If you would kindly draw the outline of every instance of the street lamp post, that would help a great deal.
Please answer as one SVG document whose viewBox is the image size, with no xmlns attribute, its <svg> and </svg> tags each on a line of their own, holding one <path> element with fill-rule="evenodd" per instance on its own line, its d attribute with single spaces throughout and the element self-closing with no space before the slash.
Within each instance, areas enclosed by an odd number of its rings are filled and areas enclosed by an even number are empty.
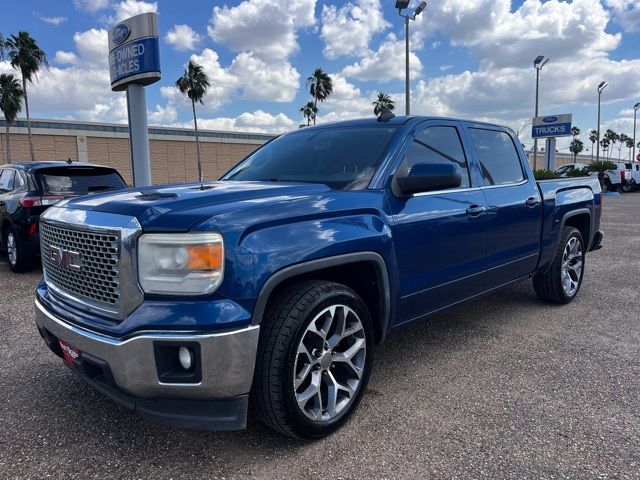
<svg viewBox="0 0 640 480">
<path fill-rule="evenodd" d="M 636 123 L 637 111 L 640 107 L 640 102 L 639 102 L 634 105 L 634 113 L 633 134 L 633 152 L 632 161 L 636 161 Z"/>
<path fill-rule="evenodd" d="M 397 0 L 395 7 L 398 11 L 399 15 L 404 18 L 405 22 L 405 64 L 405 111 L 407 116 L 410 115 L 410 77 L 409 54 L 409 20 L 415 20 L 418 15 L 423 11 L 427 4 L 425 1 L 421 2 L 412 14 L 403 14 L 402 11 L 408 8 L 410 1 L 408 0 Z"/>
<path fill-rule="evenodd" d="M 596 161 L 599 161 L 600 137 L 600 123 L 601 101 L 601 95 L 603 91 L 608 85 L 604 80 L 599 84 L 598 89 L 598 98 L 597 121 L 597 132 L 596 155 Z"/>
<path fill-rule="evenodd" d="M 536 71 L 536 83 L 535 106 L 535 117 L 538 117 L 539 113 L 539 83 L 540 71 L 545 64 L 549 61 L 549 58 L 546 58 L 542 55 L 538 55 L 534 60 L 533 64 Z M 534 141 L 534 159 L 533 157 L 534 171 L 537 167 L 537 160 L 538 142 L 537 137 Z"/>
</svg>

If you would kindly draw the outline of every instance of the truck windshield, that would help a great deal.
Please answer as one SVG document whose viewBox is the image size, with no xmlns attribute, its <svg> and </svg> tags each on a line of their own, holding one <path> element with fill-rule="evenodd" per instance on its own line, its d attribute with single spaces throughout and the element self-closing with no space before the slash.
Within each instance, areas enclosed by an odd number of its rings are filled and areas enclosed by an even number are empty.
<svg viewBox="0 0 640 480">
<path fill-rule="evenodd" d="M 324 184 L 333 189 L 350 190 L 365 189 L 377 169 L 396 130 L 396 127 L 382 126 L 370 126 L 366 127 L 328 128 L 303 130 L 287 134 L 275 139 L 245 159 L 224 176 L 220 180 L 245 181 L 299 182 Z"/>
<path fill-rule="evenodd" d="M 43 191 L 47 193 L 65 193 L 84 194 L 108 190 L 128 188 L 126 184 L 120 176 L 115 170 L 107 168 L 91 167 L 56 167 L 39 170 L 36 175 Z"/>
</svg>

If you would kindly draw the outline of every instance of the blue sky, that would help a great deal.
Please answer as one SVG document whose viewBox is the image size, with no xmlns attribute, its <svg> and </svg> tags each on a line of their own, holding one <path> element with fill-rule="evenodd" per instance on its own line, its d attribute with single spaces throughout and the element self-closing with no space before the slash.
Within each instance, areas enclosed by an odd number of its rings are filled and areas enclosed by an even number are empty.
<svg viewBox="0 0 640 480">
<path fill-rule="evenodd" d="M 331 74 L 336 85 L 333 97 L 320 108 L 319 122 L 372 115 L 371 101 L 379 90 L 393 95 L 401 114 L 404 109 L 404 28 L 391 0 L 300 0 L 190 1 L 84 0 L 50 1 L 28 0 L 5 4 L 0 29 L 5 35 L 22 30 L 30 31 L 47 53 L 51 67 L 30 90 L 33 117 L 68 118 L 110 122 L 126 122 L 124 95 L 111 93 L 108 84 L 106 30 L 118 20 L 143 11 L 158 11 L 161 36 L 162 80 L 146 89 L 151 124 L 191 126 L 191 108 L 172 86 L 191 56 L 205 67 L 214 86 L 197 115 L 203 128 L 277 132 L 295 128 L 303 121 L 299 110 L 309 99 L 305 78 L 318 66 Z M 604 95 L 603 125 L 631 134 L 632 106 L 640 97 L 640 1 L 634 0 L 513 1 L 503 0 L 432 0 L 412 26 L 412 113 L 482 119 L 508 124 L 518 131 L 529 120 L 533 110 L 534 71 L 530 61 L 540 53 L 552 59 L 542 72 L 541 113 L 574 113 L 574 123 L 586 131 L 595 126 L 596 85 L 603 79 L 610 84 Z M 530 145 L 528 125 L 521 139 Z M 11 71 L 7 64 L 0 64 L 0 71 Z"/>
</svg>

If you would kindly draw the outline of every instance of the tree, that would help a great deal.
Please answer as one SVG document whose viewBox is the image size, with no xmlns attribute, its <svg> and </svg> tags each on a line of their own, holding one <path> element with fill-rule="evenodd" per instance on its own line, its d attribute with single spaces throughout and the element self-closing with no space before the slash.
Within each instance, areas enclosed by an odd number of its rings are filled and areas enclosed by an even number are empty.
<svg viewBox="0 0 640 480">
<path fill-rule="evenodd" d="M 619 147 L 618 145 L 619 155 L 618 159 L 620 162 L 621 158 L 621 151 L 624 146 L 626 146 L 627 141 L 629 137 L 626 134 L 622 133 L 619 136 Z"/>
<path fill-rule="evenodd" d="M 571 134 L 574 139 L 575 139 L 579 136 L 581 132 L 579 128 L 575 126 L 574 125 L 571 129 Z"/>
<path fill-rule="evenodd" d="M 631 158 L 632 156 L 633 142 L 633 138 L 629 137 L 627 137 L 627 139 L 625 143 L 625 145 L 628 149 L 628 156 L 631 161 L 635 161 L 635 159 Z"/>
<path fill-rule="evenodd" d="M 610 159 L 611 154 L 611 150 L 615 147 L 615 143 L 619 140 L 619 135 L 612 130 L 611 129 L 607 129 L 604 136 L 604 139 L 608 139 L 609 143 L 607 145 L 607 150 L 609 151 L 609 155 L 608 158 Z"/>
<path fill-rule="evenodd" d="M 11 66 L 15 69 L 20 71 L 22 78 L 22 89 L 24 93 L 24 100 L 27 123 L 30 158 L 33 162 L 35 158 L 32 137 L 30 119 L 30 114 L 27 89 L 27 82 L 32 84 L 41 68 L 48 69 L 48 62 L 46 54 L 38 45 L 35 39 L 33 39 L 27 31 L 20 31 L 17 36 L 11 35 L 4 43 L 6 49 L 10 60 Z"/>
<path fill-rule="evenodd" d="M 196 140 L 197 159 L 198 169 L 198 178 L 201 183 L 203 180 L 203 176 L 199 141 L 197 121 L 195 106 L 196 102 L 204 104 L 203 99 L 207 92 L 210 86 L 207 75 L 202 66 L 190 60 L 187 68 L 184 72 L 182 76 L 177 79 L 175 84 L 182 94 L 186 94 L 191 101 Z"/>
<path fill-rule="evenodd" d="M 317 101 L 323 102 L 330 96 L 333 90 L 333 83 L 331 77 L 320 68 L 316 68 L 311 76 L 307 78 L 307 81 L 310 86 L 310 93 L 313 98 L 313 103 L 317 113 Z M 315 126 L 316 119 L 314 115 L 313 121 Z"/>
<path fill-rule="evenodd" d="M 595 144 L 598 140 L 598 134 L 597 130 L 592 129 L 589 133 L 589 140 L 590 140 L 592 144 L 591 155 L 591 161 L 593 161 L 593 153 Z"/>
<path fill-rule="evenodd" d="M 7 163 L 11 164 L 10 137 L 10 124 L 14 122 L 22 107 L 22 101 L 24 97 L 24 92 L 18 80 L 11 74 L 0 74 L 0 110 L 3 112 L 6 123 L 6 139 Z"/>
<path fill-rule="evenodd" d="M 308 127 L 313 119 L 315 125 L 315 118 L 318 111 L 319 110 L 315 107 L 313 102 L 308 102 L 307 104 L 300 109 L 307 121 L 307 125 Z"/>
<path fill-rule="evenodd" d="M 604 139 L 600 140 L 600 145 L 603 150 L 603 157 L 605 158 L 607 157 L 607 153 L 609 149 L 610 144 L 610 140 L 607 138 L 602 138 Z"/>
<path fill-rule="evenodd" d="M 574 165 L 577 161 L 577 155 L 583 151 L 584 150 L 584 146 L 583 142 L 579 139 L 578 138 L 574 138 L 571 143 L 569 149 L 573 154 L 574 158 Z"/>
<path fill-rule="evenodd" d="M 382 93 L 384 92 L 379 92 L 376 100 L 372 104 L 374 107 L 374 114 L 377 118 L 385 107 L 390 111 L 393 111 L 395 108 L 395 103 L 388 94 Z"/>
</svg>

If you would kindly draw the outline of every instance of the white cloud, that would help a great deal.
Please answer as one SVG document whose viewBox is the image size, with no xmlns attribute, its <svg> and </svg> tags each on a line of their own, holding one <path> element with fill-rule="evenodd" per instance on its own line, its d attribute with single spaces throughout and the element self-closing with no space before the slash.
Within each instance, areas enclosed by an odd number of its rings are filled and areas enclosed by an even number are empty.
<svg viewBox="0 0 640 480">
<path fill-rule="evenodd" d="M 226 131 L 230 130 L 263 133 L 282 133 L 297 128 L 298 123 L 291 119 L 283 113 L 273 114 L 268 113 L 262 110 L 258 110 L 254 112 L 246 112 L 234 117 L 204 118 L 198 118 L 198 126 L 203 129 L 212 130 L 222 130 Z M 192 128 L 192 122 L 184 122 L 173 126 L 187 128 Z"/>
<path fill-rule="evenodd" d="M 425 13 L 417 18 L 413 34 L 418 41 L 429 35 L 439 33 L 449 38 L 452 44 L 469 47 L 472 54 L 484 66 L 528 66 L 538 54 L 549 55 L 553 61 L 579 57 L 592 59 L 605 57 L 607 52 L 616 48 L 620 41 L 621 35 L 608 34 L 605 30 L 609 17 L 599 0 L 575 0 L 571 3 L 557 0 L 549 0 L 543 3 L 539 0 L 525 0 L 521 6 L 512 12 L 510 0 L 445 0 L 429 4 Z"/>
<path fill-rule="evenodd" d="M 39 18 L 46 23 L 48 23 L 52 25 L 58 26 L 67 21 L 68 19 L 67 17 L 59 16 L 40 16 Z"/>
<path fill-rule="evenodd" d="M 76 54 L 72 52 L 62 51 L 57 51 L 54 58 L 54 62 L 61 64 L 77 64 L 79 60 Z"/>
<path fill-rule="evenodd" d="M 453 66 L 455 65 L 443 65 L 439 67 L 439 70 L 443 72 L 447 71 L 455 67 Z"/>
<path fill-rule="evenodd" d="M 73 0 L 73 3 L 76 8 L 85 11 L 93 13 L 106 8 L 109 4 L 108 0 Z"/>
<path fill-rule="evenodd" d="M 178 115 L 176 107 L 172 104 L 168 104 L 168 105 L 164 107 L 160 105 L 156 105 L 153 111 L 149 112 L 148 116 L 150 124 L 157 125 L 165 125 L 177 122 Z"/>
<path fill-rule="evenodd" d="M 106 19 L 106 23 L 113 24 L 128 18 L 139 14 L 158 11 L 158 6 L 157 2 L 148 2 L 140 0 L 125 0 L 111 6 L 116 13 Z"/>
<path fill-rule="evenodd" d="M 250 51 L 260 58 L 283 60 L 299 48 L 296 38 L 296 30 L 300 28 L 309 27 L 315 24 L 315 8 L 316 0 L 292 0 L 288 2 L 283 2 L 279 0 L 246 0 L 234 7 L 214 7 L 213 14 L 208 27 L 208 34 L 215 41 L 227 45 L 230 50 L 238 52 L 245 51 Z"/>
<path fill-rule="evenodd" d="M 201 40 L 201 36 L 188 25 L 184 24 L 176 25 L 168 31 L 165 37 L 165 41 L 173 46 L 177 51 L 193 50 Z"/>
<path fill-rule="evenodd" d="M 85 64 L 107 67 L 108 63 L 108 31 L 104 29 L 97 29 L 93 28 L 83 32 L 76 32 L 73 37 L 76 48 L 84 65 Z"/>
<path fill-rule="evenodd" d="M 331 60 L 346 55 L 365 55 L 368 51 L 369 43 L 374 34 L 382 32 L 391 25 L 384 19 L 379 0 L 357 0 L 355 4 L 348 3 L 338 9 L 335 5 L 323 6 L 321 36 L 325 42 L 324 55 Z"/>
<path fill-rule="evenodd" d="M 268 64 L 251 53 L 242 52 L 234 59 L 228 70 L 230 74 L 235 76 L 238 84 L 242 90 L 244 99 L 249 100 L 283 102 L 289 102 L 294 99 L 299 88 L 300 74 L 289 62 L 272 62 Z"/>
<path fill-rule="evenodd" d="M 605 4 L 612 10 L 614 20 L 622 26 L 625 31 L 632 32 L 640 30 L 640 2 L 637 0 L 605 0 Z"/>
<path fill-rule="evenodd" d="M 353 64 L 347 66 L 342 70 L 342 74 L 347 77 L 352 77 L 366 81 L 376 81 L 382 83 L 397 79 L 403 79 L 405 74 L 405 44 L 403 40 L 398 40 L 394 34 L 389 34 L 379 47 L 377 51 L 371 52 L 359 61 Z M 409 59 L 410 71 L 412 78 L 418 77 L 422 71 L 422 65 L 420 60 L 414 52 L 410 52 Z"/>
</svg>

